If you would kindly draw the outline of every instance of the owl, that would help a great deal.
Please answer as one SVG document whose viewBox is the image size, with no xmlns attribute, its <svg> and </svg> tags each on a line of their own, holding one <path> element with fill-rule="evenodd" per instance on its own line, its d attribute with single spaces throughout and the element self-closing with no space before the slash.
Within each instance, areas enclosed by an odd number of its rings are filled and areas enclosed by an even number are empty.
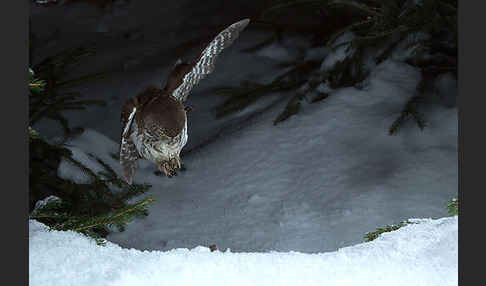
<svg viewBox="0 0 486 286">
<path fill-rule="evenodd" d="M 216 58 L 224 49 L 232 44 L 239 34 L 249 24 L 249 19 L 245 19 L 231 25 L 217 35 L 207 46 L 195 61 L 188 63 L 178 60 L 169 75 L 164 89 L 157 86 L 151 86 L 125 103 L 123 107 L 121 116 L 122 130 L 120 148 L 120 162 L 124 180 L 130 185 L 137 168 L 137 160 L 143 158 L 155 163 L 159 171 L 170 177 L 176 174 L 176 170 L 181 168 L 180 152 L 186 144 L 188 139 L 188 127 L 186 114 L 188 110 L 183 103 L 187 98 L 192 88 L 202 79 L 214 70 Z"/>
</svg>

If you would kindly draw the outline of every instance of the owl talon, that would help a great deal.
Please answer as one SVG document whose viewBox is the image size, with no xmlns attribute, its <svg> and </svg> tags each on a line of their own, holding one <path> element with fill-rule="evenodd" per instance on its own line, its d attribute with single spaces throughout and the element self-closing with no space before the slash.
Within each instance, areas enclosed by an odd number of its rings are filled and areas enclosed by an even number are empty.
<svg viewBox="0 0 486 286">
<path fill-rule="evenodd" d="M 176 157 L 175 157 L 171 159 L 170 158 L 170 162 L 171 168 L 172 170 L 179 169 L 181 165 L 180 158 Z"/>
</svg>

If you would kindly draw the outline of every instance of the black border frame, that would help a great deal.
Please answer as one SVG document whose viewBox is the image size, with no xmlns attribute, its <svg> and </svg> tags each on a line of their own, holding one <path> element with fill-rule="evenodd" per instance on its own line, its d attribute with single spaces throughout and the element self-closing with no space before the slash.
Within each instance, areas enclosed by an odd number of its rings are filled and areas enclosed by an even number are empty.
<svg viewBox="0 0 486 286">
<path fill-rule="evenodd" d="M 484 34 L 480 32 L 484 22 L 484 1 L 458 1 L 458 104 L 459 126 L 458 142 L 459 148 L 458 160 L 459 178 L 459 285 L 474 285 L 481 277 L 476 278 L 474 274 L 481 274 L 479 267 L 483 268 L 480 263 L 471 262 L 471 252 L 476 252 L 484 243 L 479 233 L 483 227 L 474 220 L 479 220 L 483 214 L 478 211 L 482 202 L 478 195 L 482 193 L 483 177 L 480 166 L 484 164 L 484 148 L 486 141 L 482 135 L 484 118 L 483 87 L 485 81 L 484 70 L 486 45 L 484 43 Z M 464 164 L 465 158 L 468 163 L 466 169 Z"/>
<path fill-rule="evenodd" d="M 2 181 L 7 183 L 2 184 L 2 197 L 4 201 L 2 208 L 2 244 L 7 253 L 3 255 L 6 266 L 3 272 L 6 276 L 4 284 L 17 285 L 28 285 L 28 167 L 28 139 L 27 135 L 28 117 L 28 30 L 29 6 L 29 1 L 10 1 L 3 3 L 0 24 L 2 28 L 2 90 L 3 105 L 0 119 L 2 123 L 2 141 L 3 157 L 2 172 Z"/>
</svg>

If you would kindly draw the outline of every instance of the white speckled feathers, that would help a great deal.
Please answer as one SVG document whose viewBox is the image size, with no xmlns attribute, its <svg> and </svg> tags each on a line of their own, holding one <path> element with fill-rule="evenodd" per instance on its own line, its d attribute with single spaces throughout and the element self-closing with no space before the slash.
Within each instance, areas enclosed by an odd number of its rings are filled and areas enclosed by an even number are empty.
<svg viewBox="0 0 486 286">
<path fill-rule="evenodd" d="M 184 77 L 181 85 L 173 91 L 172 95 L 181 101 L 185 101 L 190 91 L 198 82 L 209 74 L 214 70 L 216 57 L 226 48 L 230 46 L 239 35 L 239 34 L 248 24 L 250 20 L 249 19 L 245 19 L 231 25 L 216 36 L 203 51 L 195 63 L 193 67 Z"/>
</svg>

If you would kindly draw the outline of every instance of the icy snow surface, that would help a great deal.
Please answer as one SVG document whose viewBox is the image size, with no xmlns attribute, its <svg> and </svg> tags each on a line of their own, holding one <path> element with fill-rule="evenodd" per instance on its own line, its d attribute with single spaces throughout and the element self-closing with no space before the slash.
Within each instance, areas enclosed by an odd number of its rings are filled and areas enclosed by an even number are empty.
<svg viewBox="0 0 486 286">
<path fill-rule="evenodd" d="M 217 61 L 215 72 L 194 89 L 187 102 L 195 108 L 188 115 L 189 139 L 182 158 L 187 170 L 172 178 L 154 175 L 155 166 L 142 159 L 133 181 L 154 185 L 149 192 L 157 201 L 149 207 L 149 216 L 130 223 L 124 232 L 111 234 L 107 239 L 124 247 L 154 250 L 166 250 L 216 244 L 222 249 L 229 248 L 236 252 L 279 251 L 324 252 L 362 242 L 365 233 L 388 224 L 398 223 L 411 217 L 439 218 L 447 214 L 445 207 L 447 201 L 457 194 L 458 175 L 457 166 L 457 109 L 431 105 L 425 114 L 428 125 L 422 132 L 413 122 L 407 123 L 394 137 L 387 134 L 389 126 L 400 114 L 406 101 L 411 97 L 419 79 L 419 70 L 398 61 L 385 61 L 375 68 L 365 89 L 346 88 L 328 91 L 331 96 L 318 103 L 304 106 L 305 110 L 276 126 L 271 123 L 285 105 L 288 94 L 274 95 L 239 113 L 222 120 L 214 119 L 213 108 L 224 100 L 210 92 L 210 88 L 218 86 L 237 86 L 241 80 L 255 80 L 267 82 L 282 72 L 275 67 L 277 60 L 268 56 L 274 50 L 286 60 L 295 53 L 284 45 L 277 48 L 273 45 L 255 54 L 239 52 L 267 37 L 254 31 L 245 31 L 232 47 L 225 51 Z M 108 101 L 107 107 L 90 107 L 87 111 L 66 113 L 72 126 L 82 125 L 88 129 L 84 133 L 68 142 L 76 158 L 96 170 L 101 167 L 88 153 L 99 157 L 120 173 L 120 166 L 108 153 L 118 153 L 120 131 L 120 109 L 125 101 L 150 84 L 162 82 L 173 62 L 167 62 L 167 66 L 140 66 L 111 74 L 108 80 L 95 81 L 75 88 L 92 99 L 104 99 Z M 85 179 L 67 162 L 63 162 L 58 174 L 81 182 Z M 35 127 L 44 137 L 54 130 L 53 123 L 45 121 Z M 101 66 L 105 58 L 100 56 L 79 67 L 92 73 L 89 62 Z"/>
<path fill-rule="evenodd" d="M 241 253 L 211 251 L 207 248 L 200 246 L 190 249 L 181 248 L 168 251 L 144 251 L 122 248 L 115 244 L 109 242 L 104 247 L 96 245 L 94 241 L 74 232 L 47 231 L 45 226 L 33 220 L 29 220 L 29 285 L 34 286 L 42 286 L 73 285 L 77 286 L 112 285 L 120 286 L 129 285 L 159 286 L 164 285 L 256 285 L 337 285 L 341 286 L 350 285 L 398 286 L 403 285 L 445 286 L 458 284 L 458 220 L 457 216 L 435 220 L 418 220 L 419 224 L 412 224 L 390 233 L 385 233 L 373 241 L 339 249 L 339 251 L 315 254 L 306 254 L 297 252 Z"/>
</svg>

